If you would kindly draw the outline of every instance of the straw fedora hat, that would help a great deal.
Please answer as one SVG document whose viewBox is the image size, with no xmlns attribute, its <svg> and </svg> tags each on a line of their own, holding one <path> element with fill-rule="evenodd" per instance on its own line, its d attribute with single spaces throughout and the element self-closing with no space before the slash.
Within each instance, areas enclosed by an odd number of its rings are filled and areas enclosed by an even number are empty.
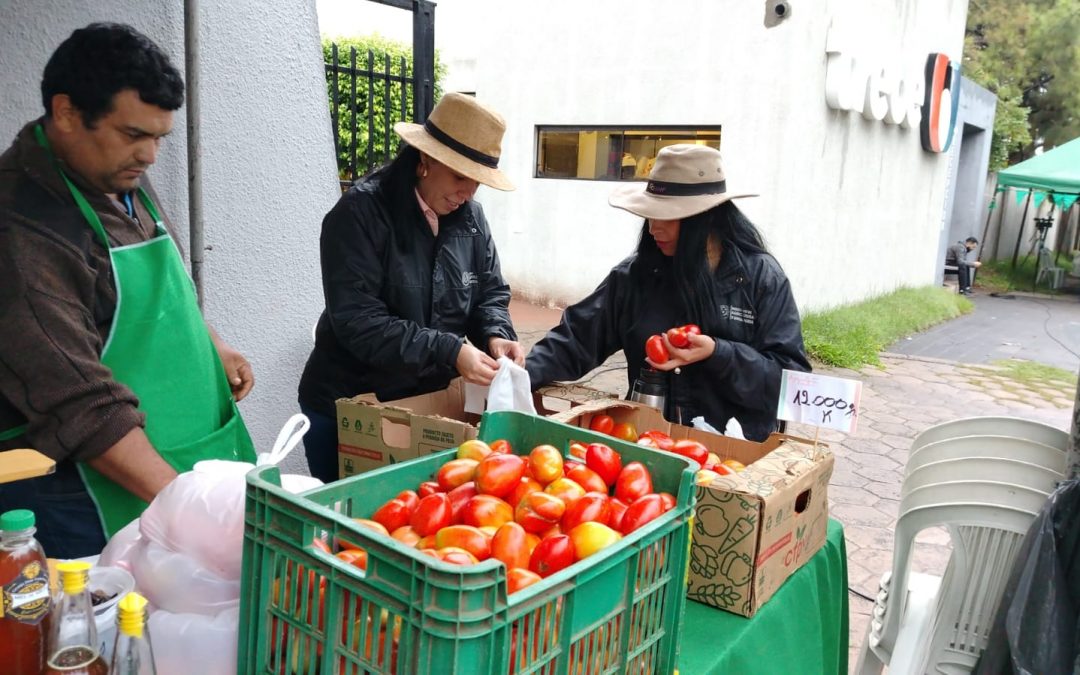
<svg viewBox="0 0 1080 675">
<path fill-rule="evenodd" d="M 728 193 L 719 150 L 694 144 L 676 144 L 661 149 L 649 174 L 648 181 L 618 188 L 608 197 L 610 205 L 646 218 L 662 220 L 678 220 L 702 213 L 720 204 L 733 199 L 758 196 L 754 193 Z"/>
<path fill-rule="evenodd" d="M 394 130 L 405 142 L 462 175 L 499 190 L 509 191 L 515 189 L 513 183 L 497 169 L 501 151 L 501 142 L 505 129 L 505 121 L 499 114 L 479 103 L 474 97 L 458 93 L 446 93 L 437 104 L 424 124 L 401 122 L 395 123 Z"/>
</svg>

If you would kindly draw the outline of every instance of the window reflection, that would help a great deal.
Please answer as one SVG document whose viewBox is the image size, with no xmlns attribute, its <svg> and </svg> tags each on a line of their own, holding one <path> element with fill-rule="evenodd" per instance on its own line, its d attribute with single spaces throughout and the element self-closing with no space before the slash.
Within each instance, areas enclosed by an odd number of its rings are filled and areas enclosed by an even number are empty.
<svg viewBox="0 0 1080 675">
<path fill-rule="evenodd" d="M 536 177 L 611 181 L 632 180 L 645 180 L 660 149 L 673 144 L 694 143 L 720 149 L 721 131 L 719 126 L 691 128 L 683 127 L 614 128 L 608 127 L 548 127 L 537 127 L 537 156 Z"/>
</svg>

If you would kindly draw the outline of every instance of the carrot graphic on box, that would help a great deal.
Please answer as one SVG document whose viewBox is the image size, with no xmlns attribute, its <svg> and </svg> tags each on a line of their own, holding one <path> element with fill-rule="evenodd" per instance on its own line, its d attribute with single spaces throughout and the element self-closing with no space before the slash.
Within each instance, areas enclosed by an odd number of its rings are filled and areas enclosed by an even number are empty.
<svg viewBox="0 0 1080 675">
<path fill-rule="evenodd" d="M 727 536 L 721 545 L 719 551 L 722 554 L 732 549 L 753 532 L 754 528 L 752 518 L 745 516 L 741 516 L 727 532 Z"/>
</svg>

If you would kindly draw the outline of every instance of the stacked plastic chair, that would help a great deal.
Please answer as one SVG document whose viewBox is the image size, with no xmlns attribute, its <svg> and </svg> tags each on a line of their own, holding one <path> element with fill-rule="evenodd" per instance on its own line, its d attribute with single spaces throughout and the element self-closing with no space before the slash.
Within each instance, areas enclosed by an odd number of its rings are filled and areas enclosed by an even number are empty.
<svg viewBox="0 0 1080 675">
<path fill-rule="evenodd" d="M 861 675 L 879 673 L 886 664 L 890 675 L 933 673 L 971 673 L 981 654 L 1014 559 L 1029 526 L 1058 482 L 1065 478 L 1068 433 L 1034 421 L 1005 417 L 980 417 L 952 421 L 927 429 L 913 441 L 902 486 L 899 517 L 895 532 L 892 570 L 883 575 L 855 671 Z M 950 534 L 953 550 L 943 578 L 908 571 L 914 542 L 920 531 L 935 526 L 944 526 Z"/>
</svg>

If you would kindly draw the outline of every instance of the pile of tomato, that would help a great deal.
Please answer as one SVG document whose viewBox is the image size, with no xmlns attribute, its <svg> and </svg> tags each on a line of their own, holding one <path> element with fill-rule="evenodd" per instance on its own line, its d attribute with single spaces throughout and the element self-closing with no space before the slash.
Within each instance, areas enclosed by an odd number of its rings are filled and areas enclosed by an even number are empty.
<svg viewBox="0 0 1080 675">
<path fill-rule="evenodd" d="M 628 423 L 617 423 L 611 416 L 604 414 L 593 415 L 589 425 L 590 430 L 618 437 L 636 444 L 680 455 L 697 463 L 699 470 L 696 476 L 696 482 L 700 484 L 711 483 L 714 478 L 723 475 L 728 475 L 741 471 L 747 467 L 736 459 L 722 459 L 699 441 L 688 439 L 675 440 L 667 433 L 657 430 L 648 430 L 638 434 L 634 426 Z M 572 446 L 570 454 L 575 454 Z"/>
<path fill-rule="evenodd" d="M 509 443 L 501 439 L 490 444 L 470 439 L 457 448 L 456 458 L 445 463 L 430 480 L 403 491 L 357 522 L 442 561 L 466 566 L 495 558 L 507 567 L 508 592 L 512 594 L 606 548 L 673 508 L 674 495 L 655 492 L 648 467 L 639 462 L 623 463 L 620 454 L 605 443 L 573 444 L 568 459 L 553 445 L 538 445 L 526 457 L 514 454 Z M 343 548 L 336 556 L 366 570 L 366 552 L 346 542 L 341 542 Z"/>
</svg>

